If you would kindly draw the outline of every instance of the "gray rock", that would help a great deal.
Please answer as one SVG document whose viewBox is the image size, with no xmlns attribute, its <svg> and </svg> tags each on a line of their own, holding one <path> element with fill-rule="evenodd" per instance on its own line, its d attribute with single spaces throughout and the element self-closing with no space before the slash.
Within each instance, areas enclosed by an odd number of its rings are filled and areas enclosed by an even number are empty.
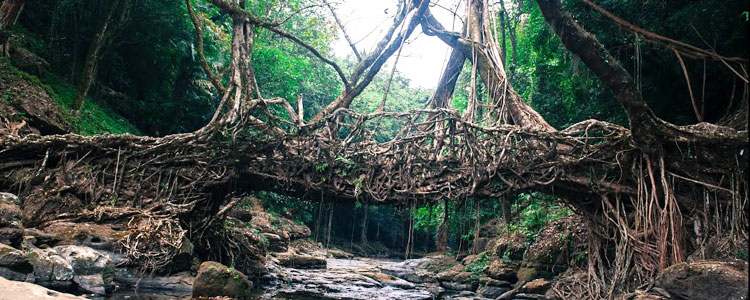
<svg viewBox="0 0 750 300">
<path fill-rule="evenodd" d="M 163 290 L 178 293 L 189 293 L 192 291 L 194 278 L 190 274 L 189 272 L 183 272 L 168 276 L 147 276 L 139 274 L 132 269 L 116 268 L 114 274 L 114 281 L 116 282 L 121 286 L 140 289 L 155 290 Z"/>
<path fill-rule="evenodd" d="M 397 263 L 380 266 L 380 270 L 384 273 L 416 283 L 426 283 L 430 282 L 432 283 L 436 282 L 435 274 L 423 270 L 435 260 L 431 258 L 422 258 L 420 259 L 412 259 Z"/>
<path fill-rule="evenodd" d="M 0 203 L 12 204 L 13 205 L 20 206 L 21 204 L 21 200 L 15 195 L 10 193 L 4 192 L 0 192 Z"/>
<path fill-rule="evenodd" d="M 72 285 L 74 276 L 73 267 L 61 256 L 55 251 L 51 249 L 41 249 L 28 247 L 29 261 L 33 266 L 33 273 L 35 283 L 46 287 L 58 289 L 68 289 Z"/>
<path fill-rule="evenodd" d="M 103 294 L 113 287 L 113 273 L 115 265 L 114 261 L 105 255 L 91 248 L 79 246 L 68 245 L 66 246 L 60 246 L 53 248 L 64 259 L 72 266 L 74 273 L 73 281 L 78 284 L 82 290 L 99 295 Z"/>
<path fill-rule="evenodd" d="M 41 286 L 26 282 L 11 281 L 4 278 L 0 277 L 0 299 L 7 300 L 13 300 L 17 299 L 21 300 L 30 299 L 39 299 L 43 300 L 50 299 L 79 300 L 85 300 L 86 298 L 71 295 L 50 290 Z"/>
<path fill-rule="evenodd" d="M 490 298 L 494 299 L 498 297 L 509 290 L 511 290 L 509 288 L 492 286 L 482 286 L 477 290 L 477 294 L 481 295 L 483 297 Z"/>
<path fill-rule="evenodd" d="M 0 277 L 7 278 L 5 279 L 16 281 L 26 281 L 26 278 L 27 280 L 29 274 L 27 273 L 18 272 L 8 268 L 2 267 L 0 267 Z"/>
<path fill-rule="evenodd" d="M 455 282 L 447 281 L 442 281 L 441 280 L 440 285 L 447 289 L 451 290 L 460 291 L 473 291 L 476 287 L 474 284 L 470 283 Z"/>
<path fill-rule="evenodd" d="M 253 285 L 243 273 L 223 265 L 217 262 L 208 261 L 202 263 L 194 282 L 192 292 L 193 297 L 214 297 L 223 296 L 243 299 L 249 297 L 252 291 Z"/>
<path fill-rule="evenodd" d="M 29 262 L 26 253 L 12 247 L 8 246 L 4 244 L 0 244 L 0 267 L 5 268 L 12 271 L 25 274 L 33 272 L 33 266 Z"/>
</svg>

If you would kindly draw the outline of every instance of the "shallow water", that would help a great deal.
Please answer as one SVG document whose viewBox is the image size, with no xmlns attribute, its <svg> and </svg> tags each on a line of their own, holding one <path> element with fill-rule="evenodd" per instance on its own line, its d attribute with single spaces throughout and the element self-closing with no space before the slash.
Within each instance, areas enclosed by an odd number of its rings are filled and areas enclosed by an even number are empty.
<svg viewBox="0 0 750 300">
<path fill-rule="evenodd" d="M 436 291 L 430 291 L 430 285 L 416 284 L 392 277 L 390 281 L 384 282 L 373 279 L 374 274 L 381 274 L 381 267 L 388 267 L 400 262 L 396 260 L 363 258 L 347 259 L 332 259 L 327 259 L 327 269 L 304 269 L 286 268 L 275 265 L 270 266 L 272 279 L 263 284 L 263 288 L 254 299 L 265 300 L 284 300 L 331 299 L 354 300 L 427 300 L 436 298 Z M 140 289 L 136 290 L 127 288 L 116 291 L 107 297 L 94 299 L 119 300 L 144 299 L 153 300 L 180 299 L 191 299 L 191 293 L 183 291 Z"/>
</svg>

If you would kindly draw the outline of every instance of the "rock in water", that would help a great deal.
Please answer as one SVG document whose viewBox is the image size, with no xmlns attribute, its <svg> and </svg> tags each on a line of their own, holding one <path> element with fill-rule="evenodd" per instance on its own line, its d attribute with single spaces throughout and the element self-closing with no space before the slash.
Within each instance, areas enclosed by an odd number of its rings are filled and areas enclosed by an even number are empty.
<svg viewBox="0 0 750 300">
<path fill-rule="evenodd" d="M 59 255 L 73 267 L 74 274 L 73 281 L 78 284 L 80 288 L 86 292 L 93 293 L 99 295 L 106 294 L 106 291 L 113 287 L 113 273 L 115 265 L 113 260 L 101 253 L 88 247 L 69 245 L 65 246 L 60 246 L 53 248 Z"/>
<path fill-rule="evenodd" d="M 192 293 L 193 297 L 218 297 L 223 296 L 244 299 L 249 298 L 252 291 L 253 285 L 244 274 L 234 269 L 223 265 L 217 262 L 207 261 L 201 264 L 197 275 L 193 284 L 193 289 Z"/>
<path fill-rule="evenodd" d="M 42 299 L 53 299 L 76 300 L 84 300 L 87 298 L 73 296 L 73 295 L 57 292 L 31 283 L 25 282 L 10 281 L 0 276 L 0 300 L 11 300 Z"/>
<path fill-rule="evenodd" d="M 664 289 L 675 299 L 689 299 L 693 300 L 714 299 L 736 300 L 747 299 L 748 289 L 748 266 L 747 262 L 698 261 L 698 262 L 676 264 L 664 270 L 657 280 L 655 286 Z"/>
</svg>

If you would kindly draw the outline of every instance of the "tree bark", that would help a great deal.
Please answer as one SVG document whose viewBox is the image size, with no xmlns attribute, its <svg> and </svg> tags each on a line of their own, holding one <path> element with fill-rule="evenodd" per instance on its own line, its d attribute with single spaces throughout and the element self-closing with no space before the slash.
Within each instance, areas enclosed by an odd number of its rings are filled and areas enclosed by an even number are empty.
<svg viewBox="0 0 750 300">
<path fill-rule="evenodd" d="M 510 202 L 515 199 L 515 195 L 506 195 L 501 198 L 501 200 L 502 208 L 506 225 L 510 225 L 512 220 L 511 207 L 512 203 Z"/>
<path fill-rule="evenodd" d="M 425 255 L 429 252 L 430 232 L 433 210 L 433 205 L 431 202 L 429 205 L 429 211 L 428 220 L 426 228 L 425 239 L 424 251 Z"/>
<path fill-rule="evenodd" d="M 330 244 L 330 241 L 332 232 L 332 220 L 334 209 L 334 202 L 331 202 L 329 206 L 329 211 L 328 218 L 326 242 L 326 248 L 328 248 Z"/>
<path fill-rule="evenodd" d="M 411 34 L 420 22 L 421 16 L 427 9 L 429 2 L 428 0 L 424 0 L 415 7 L 405 7 L 399 15 L 395 18 L 392 26 L 381 41 L 378 44 L 372 53 L 361 60 L 350 77 L 351 87 L 345 87 L 344 91 L 332 102 L 318 112 L 309 122 L 315 122 L 334 112 L 337 108 L 348 108 L 351 104 L 355 97 L 359 95 L 366 88 L 388 59 L 392 55 L 402 46 L 404 42 Z M 396 29 L 402 25 L 407 13 L 416 8 L 415 14 L 406 26 L 404 30 L 391 40 Z"/>
<path fill-rule="evenodd" d="M 441 252 L 445 254 L 447 250 L 447 246 L 448 238 L 450 234 L 448 201 L 445 198 L 443 201 L 444 210 L 443 215 L 443 219 L 441 223 L 438 228 L 438 232 L 436 244 L 437 251 Z"/>
<path fill-rule="evenodd" d="M 26 0 L 5 0 L 0 7 L 0 56 L 9 56 L 9 49 L 10 31 L 17 20 L 24 6 Z"/>
<path fill-rule="evenodd" d="M 502 62 L 499 58 L 499 49 L 490 48 L 474 40 L 462 38 L 458 34 L 446 31 L 442 25 L 437 21 L 428 9 L 422 21 L 422 27 L 426 29 L 427 34 L 435 35 L 448 45 L 463 52 L 476 66 L 486 86 L 490 91 L 489 95 L 500 109 L 501 118 L 499 119 L 508 123 L 542 131 L 556 131 L 530 105 L 523 100 L 508 82 Z M 484 27 L 479 22 L 479 17 L 469 18 L 468 26 L 470 32 L 474 31 L 473 35 L 482 37 L 482 33 L 476 33 Z M 477 7 L 481 3 L 472 3 L 471 7 Z M 482 15 L 474 11 L 473 15 Z M 496 43 L 488 45 L 496 47 Z M 471 2 L 482 2 L 477 0 Z"/>
<path fill-rule="evenodd" d="M 360 241 L 363 245 L 364 244 L 368 243 L 367 233 L 367 229 L 369 210 L 369 205 L 364 205 L 366 206 L 363 206 L 364 211 L 364 215 L 361 230 Z"/>
<path fill-rule="evenodd" d="M 466 60 L 466 57 L 464 53 L 454 48 L 451 51 L 449 59 L 441 76 L 436 89 L 430 101 L 431 108 L 448 108 L 454 92 L 457 80 Z"/>
<path fill-rule="evenodd" d="M 98 60 L 99 53 L 104 43 L 103 42 L 108 32 L 108 28 L 115 12 L 121 0 L 113 0 L 98 31 L 94 37 L 89 47 L 84 69 L 82 72 L 73 106 L 74 110 L 80 111 L 83 105 L 84 100 L 87 96 L 95 76 Z"/>
<path fill-rule="evenodd" d="M 479 252 L 478 242 L 480 237 L 480 229 L 481 225 L 480 210 L 481 205 L 479 200 L 475 200 L 475 210 L 476 208 L 475 215 L 474 237 L 472 244 L 472 253 L 474 254 L 478 254 Z"/>
</svg>

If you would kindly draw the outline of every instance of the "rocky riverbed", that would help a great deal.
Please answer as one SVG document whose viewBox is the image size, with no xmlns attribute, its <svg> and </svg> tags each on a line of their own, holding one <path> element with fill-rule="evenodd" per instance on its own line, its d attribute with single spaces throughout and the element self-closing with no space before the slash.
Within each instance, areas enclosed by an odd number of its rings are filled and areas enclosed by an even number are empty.
<svg viewBox="0 0 750 300">
<path fill-rule="evenodd" d="M 151 276 L 137 271 L 128 263 L 119 246 L 124 232 L 121 224 L 90 221 L 82 222 L 60 221 L 48 222 L 43 226 L 23 227 L 20 200 L 12 194 L 0 193 L 0 289 L 0 300 L 37 298 L 44 299 L 184 299 L 204 297 L 232 297 L 244 299 L 294 299 L 403 300 L 440 299 L 464 300 L 507 299 L 560 299 L 553 293 L 554 285 L 565 277 L 586 276 L 585 270 L 575 264 L 585 236 L 579 218 L 570 217 L 550 222 L 531 244 L 526 245 L 524 237 L 516 232 L 494 232 L 498 225 L 491 222 L 482 228 L 479 238 L 484 240 L 479 255 L 428 255 L 420 259 L 399 260 L 360 258 L 339 249 L 328 249 L 310 239 L 310 229 L 285 218 L 271 215 L 259 208 L 232 211 L 225 225 L 251 258 L 229 266 L 216 261 L 202 260 L 189 240 L 184 240 L 169 269 Z M 727 260 L 723 261 L 699 261 L 674 265 L 663 272 L 649 292 L 636 293 L 627 299 L 649 300 L 672 299 L 746 299 L 748 266 L 746 261 Z"/>
</svg>

